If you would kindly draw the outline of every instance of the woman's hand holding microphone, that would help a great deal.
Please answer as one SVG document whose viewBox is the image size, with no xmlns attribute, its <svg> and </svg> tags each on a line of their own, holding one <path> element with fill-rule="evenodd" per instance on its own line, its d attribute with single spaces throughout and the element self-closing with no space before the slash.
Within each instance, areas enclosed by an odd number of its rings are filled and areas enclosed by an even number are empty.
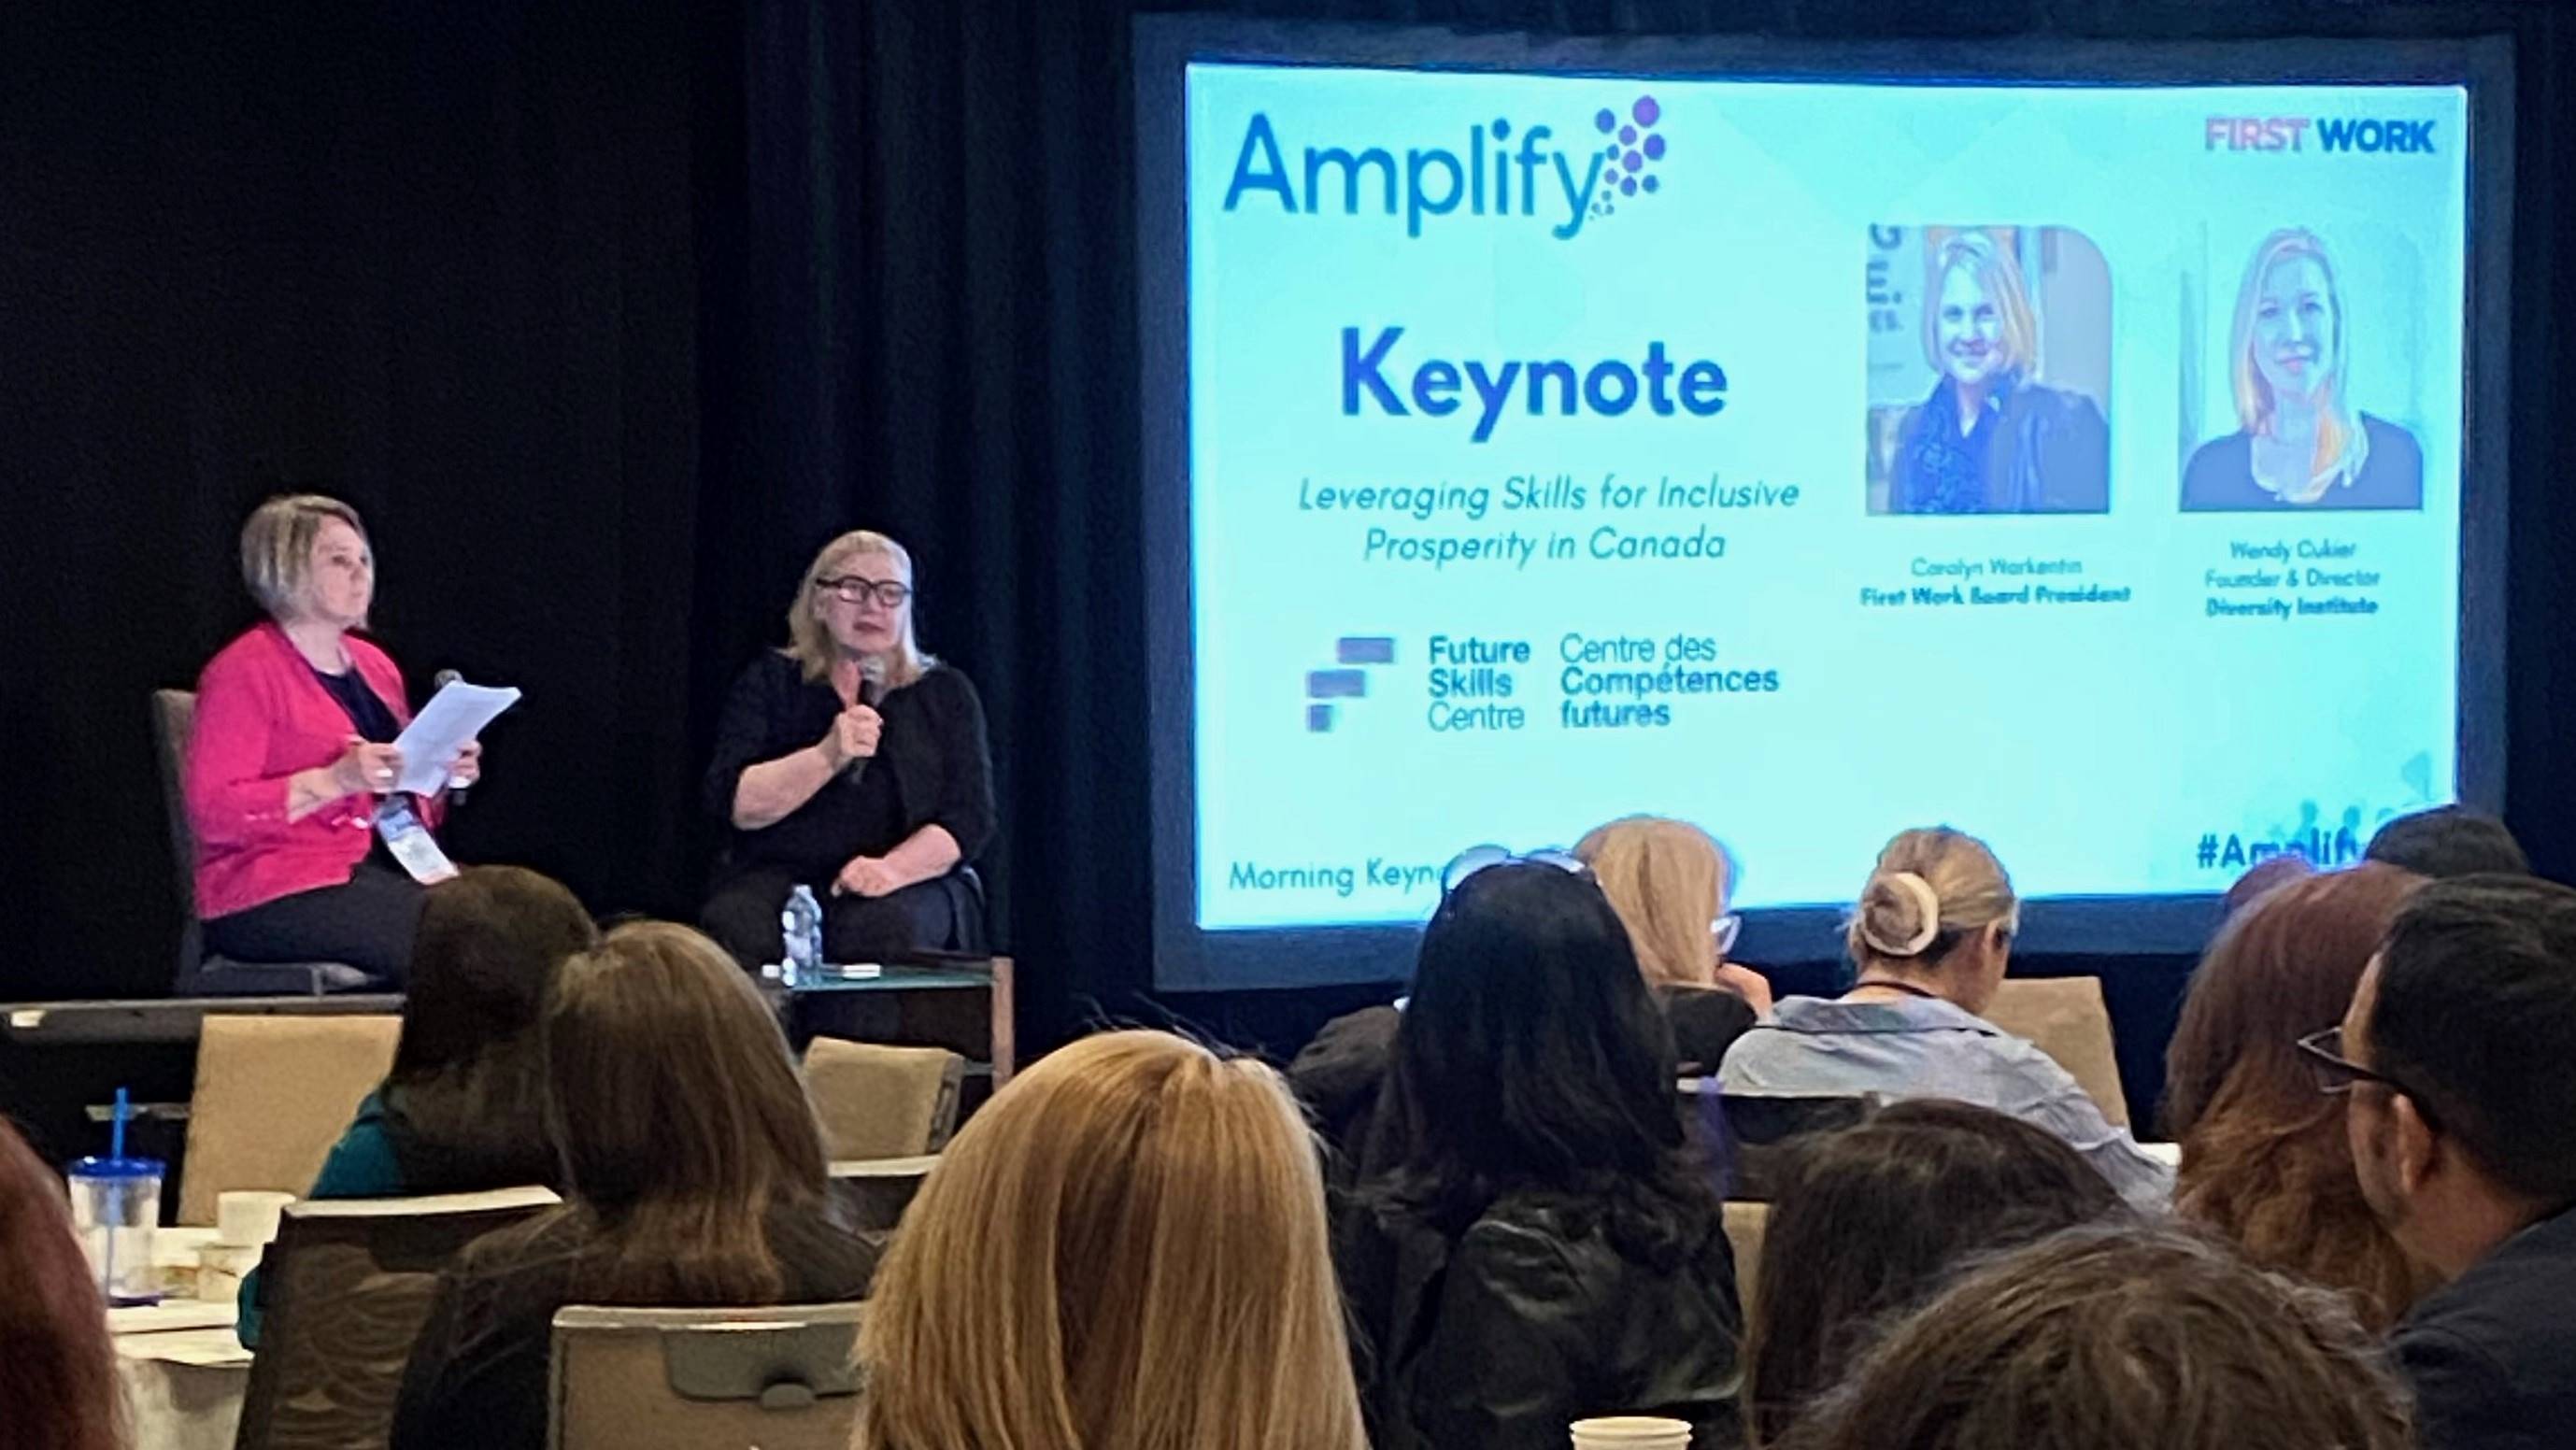
<svg viewBox="0 0 2576 1450">
<path fill-rule="evenodd" d="M 854 762 L 872 758 L 877 752 L 882 732 L 882 718 L 878 711 L 865 703 L 855 703 L 848 706 L 836 716 L 832 727 L 817 745 L 834 773 L 844 769 Z"/>
</svg>

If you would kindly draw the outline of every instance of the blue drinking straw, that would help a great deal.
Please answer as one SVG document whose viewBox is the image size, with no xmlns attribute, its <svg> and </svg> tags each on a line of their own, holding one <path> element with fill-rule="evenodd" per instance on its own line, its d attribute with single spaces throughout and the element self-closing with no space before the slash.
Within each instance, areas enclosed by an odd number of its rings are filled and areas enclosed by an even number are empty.
<svg viewBox="0 0 2576 1450">
<path fill-rule="evenodd" d="M 122 1086 L 116 1089 L 112 1121 L 111 1158 L 120 1161 L 124 1158 L 127 1126 L 131 1111 L 128 1088 Z"/>
</svg>

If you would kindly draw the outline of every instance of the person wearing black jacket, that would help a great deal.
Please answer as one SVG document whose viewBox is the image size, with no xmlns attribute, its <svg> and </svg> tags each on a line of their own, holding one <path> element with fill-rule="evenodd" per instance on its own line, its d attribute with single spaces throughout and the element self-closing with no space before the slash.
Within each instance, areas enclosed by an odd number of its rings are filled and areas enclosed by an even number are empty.
<svg viewBox="0 0 2576 1450">
<path fill-rule="evenodd" d="M 1741 1307 L 1719 1199 L 1688 1157 L 1674 1100 L 1671 1037 L 1638 970 L 1625 927 L 1587 871 L 1538 862 L 1509 862 L 1480 869 L 1456 884 L 1427 927 L 1380 1114 L 1393 1116 L 1399 1157 L 1344 1198 L 1336 1228 L 1336 1255 L 1354 1320 L 1354 1360 L 1374 1446 L 1391 1450 L 1558 1450 L 1573 1419 L 1619 1413 L 1660 1414 L 1691 1422 L 1695 1450 L 1736 1445 Z"/>
<path fill-rule="evenodd" d="M 979 901 L 959 873 L 992 838 L 995 816 L 985 718 L 978 694 L 965 674 L 922 653 L 913 628 L 913 567 L 908 553 L 892 539 L 862 530 L 837 537 L 816 556 L 788 613 L 791 644 L 756 658 L 738 679 L 724 710 L 705 784 L 705 805 L 731 832 L 701 924 L 746 967 L 783 960 L 781 911 L 796 884 L 810 886 L 824 907 L 824 953 L 831 961 L 866 961 L 968 946 Z"/>
</svg>

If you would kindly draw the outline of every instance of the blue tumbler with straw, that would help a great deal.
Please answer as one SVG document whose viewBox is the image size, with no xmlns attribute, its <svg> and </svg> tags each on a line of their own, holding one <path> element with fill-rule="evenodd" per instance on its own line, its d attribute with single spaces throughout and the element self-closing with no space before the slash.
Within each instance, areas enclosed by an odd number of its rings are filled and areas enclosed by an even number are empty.
<svg viewBox="0 0 2576 1450">
<path fill-rule="evenodd" d="M 131 1111 L 128 1091 L 117 1090 L 109 1156 L 80 1158 L 67 1167 L 71 1211 L 79 1239 L 107 1302 L 114 1307 L 155 1303 L 161 1298 L 153 1251 L 165 1166 L 160 1160 L 125 1156 L 125 1137 Z"/>
</svg>

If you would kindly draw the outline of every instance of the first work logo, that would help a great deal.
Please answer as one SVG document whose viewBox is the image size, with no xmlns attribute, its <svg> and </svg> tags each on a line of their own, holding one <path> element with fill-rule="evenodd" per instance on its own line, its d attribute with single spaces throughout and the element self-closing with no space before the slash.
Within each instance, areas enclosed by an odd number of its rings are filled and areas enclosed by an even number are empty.
<svg viewBox="0 0 2576 1450">
<path fill-rule="evenodd" d="M 1590 127 L 1599 139 L 1574 146 L 1558 144 L 1556 131 L 1543 124 L 1516 128 L 1507 117 L 1470 127 L 1464 147 L 1415 147 L 1398 154 L 1387 146 L 1304 145 L 1301 167 L 1292 167 L 1269 113 L 1254 111 L 1243 135 L 1224 200 L 1224 211 L 1235 212 L 1249 197 L 1270 196 L 1288 215 L 1402 215 L 1408 237 L 1420 237 L 1426 219 L 1457 214 L 1500 219 L 1544 219 L 1560 241 L 1577 236 L 1588 219 L 1613 214 L 1619 200 L 1654 194 L 1661 185 L 1650 169 L 1666 155 L 1667 139 L 1655 130 L 1662 113 L 1654 97 L 1641 94 L 1622 115 L 1606 107 L 1597 112 Z"/>
</svg>

